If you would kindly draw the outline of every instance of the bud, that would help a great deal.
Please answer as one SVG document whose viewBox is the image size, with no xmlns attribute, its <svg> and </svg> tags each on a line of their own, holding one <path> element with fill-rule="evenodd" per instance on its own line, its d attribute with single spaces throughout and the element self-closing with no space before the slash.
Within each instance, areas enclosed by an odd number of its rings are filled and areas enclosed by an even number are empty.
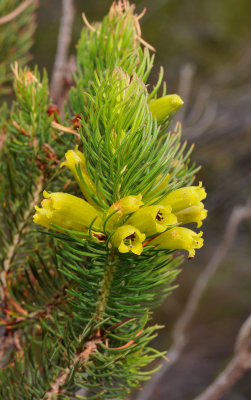
<svg viewBox="0 0 251 400">
<path fill-rule="evenodd" d="M 197 223 L 197 228 L 201 227 L 202 223 L 202 219 L 203 221 L 207 216 L 207 210 L 204 209 L 204 206 L 202 202 L 199 202 L 194 205 L 185 209 L 182 210 L 176 213 L 176 217 L 177 217 L 179 223 L 185 224 L 188 223 L 193 223 L 193 222 Z"/>
<path fill-rule="evenodd" d="M 67 166 L 72 172 L 84 196 L 88 202 L 94 205 L 95 205 L 95 203 L 91 197 L 86 187 L 87 186 L 93 194 L 96 194 L 96 187 L 94 183 L 89 176 L 86 169 L 86 161 L 84 156 L 82 152 L 78 150 L 78 146 L 76 146 L 75 150 L 68 150 L 65 155 L 66 159 L 66 161 L 65 162 L 61 163 L 60 167 Z M 82 181 L 79 176 L 76 168 L 79 164 L 82 176 L 85 182 L 85 185 Z"/>
<path fill-rule="evenodd" d="M 138 228 L 142 232 L 143 232 L 148 236 L 154 235 L 156 233 L 164 232 L 168 226 L 172 225 L 177 223 L 177 219 L 175 215 L 171 213 L 171 206 L 155 205 L 150 206 L 141 208 L 132 215 L 127 221 L 130 224 Z"/>
<path fill-rule="evenodd" d="M 80 114 L 76 114 L 72 119 L 72 124 L 73 122 L 74 129 L 77 129 L 82 125 L 81 120 L 81 116 Z"/>
<path fill-rule="evenodd" d="M 107 213 L 107 217 L 112 214 L 113 214 L 107 221 L 106 228 L 111 231 L 111 230 L 115 229 L 120 222 L 123 217 L 138 210 L 140 206 L 141 206 L 145 203 L 142 202 L 142 195 L 140 194 L 136 196 L 131 195 L 123 198 L 119 200 L 110 207 Z M 113 212 L 118 211 L 115 213 Z"/>
<path fill-rule="evenodd" d="M 202 186 L 202 181 L 201 183 L 200 181 L 198 186 L 193 186 L 183 187 L 176 190 L 170 193 L 165 197 L 161 200 L 161 204 L 166 205 L 170 205 L 172 209 L 172 212 L 176 214 L 178 212 L 182 210 L 192 206 L 195 205 L 206 197 L 206 193 L 204 188 Z"/>
<path fill-rule="evenodd" d="M 181 249 L 187 250 L 189 254 L 189 258 L 194 257 L 195 253 L 195 249 L 201 248 L 203 245 L 202 232 L 198 233 L 186 228 L 180 227 L 175 227 L 163 233 L 151 241 L 150 244 L 156 246 L 161 249 L 168 249 L 172 250 Z"/>
<path fill-rule="evenodd" d="M 45 199 L 41 202 L 42 208 L 35 206 L 36 212 L 33 218 L 34 222 L 47 228 L 56 229 L 51 226 L 56 225 L 63 228 L 75 231 L 86 232 L 95 218 L 96 218 L 93 227 L 95 229 L 100 229 L 101 225 L 101 219 L 96 209 L 84 200 L 70 194 L 58 192 L 50 194 L 44 190 L 43 194 Z"/>
<path fill-rule="evenodd" d="M 58 121 L 57 115 L 58 116 L 60 115 L 60 111 L 58 106 L 55 104 L 51 103 L 48 108 L 47 110 L 47 114 L 50 116 L 53 115 L 53 119 L 55 122 L 59 122 Z"/>
<path fill-rule="evenodd" d="M 142 253 L 143 249 L 142 243 L 145 239 L 145 234 L 143 234 L 136 228 L 130 225 L 123 225 L 116 230 L 112 238 L 112 243 L 114 247 L 118 248 L 119 252 L 123 253 L 127 253 L 131 251 L 133 253 L 139 255 Z"/>
<path fill-rule="evenodd" d="M 156 100 L 152 100 L 149 104 L 149 110 L 152 114 L 153 116 L 157 118 L 158 121 L 164 118 L 170 114 L 178 110 L 184 103 L 182 99 L 178 95 L 174 94 L 170 95 L 167 95 L 160 98 Z"/>
</svg>

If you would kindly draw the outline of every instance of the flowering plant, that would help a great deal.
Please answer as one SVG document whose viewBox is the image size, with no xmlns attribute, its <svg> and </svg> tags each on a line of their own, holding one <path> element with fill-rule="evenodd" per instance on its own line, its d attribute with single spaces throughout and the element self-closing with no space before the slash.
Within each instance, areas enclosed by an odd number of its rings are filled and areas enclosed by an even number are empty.
<svg viewBox="0 0 251 400">
<path fill-rule="evenodd" d="M 172 125 L 172 116 L 184 102 L 177 94 L 166 94 L 162 69 L 153 91 L 149 90 L 147 80 L 153 65 L 152 47 L 142 39 L 139 22 L 140 16 L 135 13 L 135 8 L 125 0 L 113 3 L 108 14 L 100 24 L 91 25 L 87 22 L 77 47 L 77 72 L 66 103 L 64 118 L 59 114 L 57 105 L 51 105 L 46 76 L 42 79 L 37 71 L 22 70 L 16 64 L 13 68 L 16 99 L 11 114 L 6 118 L 6 108 L 2 109 L 1 126 L 10 133 L 4 147 L 4 167 L 5 185 L 0 194 L 4 210 L 2 243 L 3 253 L 2 287 L 3 319 L 8 339 L 12 344 L 8 366 L 0 371 L 0 397 L 5 400 L 32 399 L 126 399 L 132 388 L 138 387 L 153 372 L 142 368 L 163 354 L 150 347 L 149 342 L 156 336 L 159 325 L 149 325 L 153 309 L 169 294 L 183 258 L 179 251 L 186 250 L 190 259 L 203 244 L 202 232 L 197 232 L 183 225 L 196 224 L 199 229 L 207 214 L 203 204 L 206 194 L 201 182 L 194 184 L 197 167 L 189 161 L 191 152 L 182 141 L 180 124 Z M 10 230 L 12 220 L 15 224 L 15 231 Z"/>
</svg>

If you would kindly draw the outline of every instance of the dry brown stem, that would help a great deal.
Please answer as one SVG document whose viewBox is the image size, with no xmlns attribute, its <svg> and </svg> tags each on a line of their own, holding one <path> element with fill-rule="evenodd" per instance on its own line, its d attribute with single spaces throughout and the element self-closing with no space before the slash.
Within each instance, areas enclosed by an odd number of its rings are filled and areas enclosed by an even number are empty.
<svg viewBox="0 0 251 400">
<path fill-rule="evenodd" d="M 72 369 L 76 367 L 77 364 L 83 365 L 97 349 L 98 344 L 102 342 L 100 338 L 96 338 L 87 342 L 84 350 L 79 354 L 75 355 L 75 356 L 70 366 L 61 372 L 58 376 L 52 384 L 51 382 L 51 388 L 42 396 L 44 397 L 39 400 L 53 400 L 59 393 L 63 393 L 63 388 L 61 387 L 65 384 Z"/>
<path fill-rule="evenodd" d="M 219 245 L 216 251 L 204 270 L 199 277 L 190 294 L 184 309 L 180 317 L 176 323 L 173 332 L 173 343 L 167 354 L 169 362 L 162 365 L 162 366 L 142 390 L 137 397 L 137 400 L 149 400 L 156 386 L 167 371 L 180 357 L 188 340 L 186 333 L 186 331 L 196 312 L 203 294 L 211 279 L 218 269 L 229 250 L 233 242 L 239 226 L 242 221 L 251 217 L 251 199 L 248 199 L 247 204 L 243 206 L 236 206 L 233 210 L 226 226 L 222 241 Z"/>
<path fill-rule="evenodd" d="M 235 353 L 232 359 L 227 366 L 212 383 L 211 385 L 207 387 L 205 391 L 195 398 L 194 400 L 216 400 L 221 399 L 224 394 L 228 392 L 231 388 L 243 375 L 245 371 L 251 368 L 251 314 L 246 320 L 242 326 L 237 337 L 235 349 Z"/>
</svg>

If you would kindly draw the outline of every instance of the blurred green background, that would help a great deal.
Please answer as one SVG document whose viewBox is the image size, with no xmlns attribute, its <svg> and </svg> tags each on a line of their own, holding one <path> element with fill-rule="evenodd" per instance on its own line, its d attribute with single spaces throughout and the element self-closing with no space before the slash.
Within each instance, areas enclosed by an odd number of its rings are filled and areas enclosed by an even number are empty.
<svg viewBox="0 0 251 400">
<path fill-rule="evenodd" d="M 182 310 L 189 292 L 200 272 L 210 260 L 222 238 L 225 226 L 233 207 L 238 204 L 243 205 L 251 194 L 250 186 L 251 170 L 251 94 L 250 90 L 251 60 L 251 26 L 250 22 L 251 10 L 251 0 L 166 0 L 144 1 L 134 1 L 138 14 L 147 6 L 147 12 L 141 21 L 143 38 L 156 48 L 155 68 L 150 78 L 152 85 L 156 80 L 160 65 L 164 66 L 168 93 L 178 93 L 185 99 L 185 105 L 176 117 L 183 122 L 183 137 L 196 145 L 192 158 L 203 167 L 197 178 L 202 180 L 208 191 L 206 206 L 209 211 L 208 218 L 203 226 L 205 245 L 197 254 L 194 260 L 185 262 L 177 282 L 179 286 L 175 291 L 156 312 L 153 321 L 166 325 L 153 345 L 162 350 L 168 348 L 171 342 L 171 331 L 173 323 Z M 231 357 L 236 334 L 242 323 L 251 311 L 251 270 L 250 221 L 241 225 L 232 247 L 205 294 L 189 332 L 189 342 L 179 363 L 171 368 L 155 390 L 152 399 L 183 400 L 191 399 L 208 385 Z M 55 55 L 61 10 L 61 0 L 41 0 L 37 20 L 38 26 L 35 37 L 32 65 L 37 64 L 41 70 L 45 66 L 51 75 Z M 83 10 L 90 22 L 101 20 L 108 11 L 111 2 L 104 0 L 81 1 L 75 0 L 75 20 L 73 28 L 71 54 L 75 54 L 75 47 L 83 24 L 81 16 Z M 251 400 L 251 373 L 246 373 L 240 382 L 225 396 L 223 400 Z"/>
</svg>

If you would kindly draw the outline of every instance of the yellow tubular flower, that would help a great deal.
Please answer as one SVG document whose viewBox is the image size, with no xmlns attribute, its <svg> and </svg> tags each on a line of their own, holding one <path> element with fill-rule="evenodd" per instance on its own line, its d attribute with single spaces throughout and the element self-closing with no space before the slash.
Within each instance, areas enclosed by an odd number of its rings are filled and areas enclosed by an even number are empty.
<svg viewBox="0 0 251 400">
<path fill-rule="evenodd" d="M 147 207 L 143 207 L 136 211 L 126 222 L 138 228 L 142 232 L 143 232 L 148 236 L 165 231 L 167 227 L 176 223 L 177 219 L 175 215 L 171 213 L 171 206 L 153 205 Z"/>
<path fill-rule="evenodd" d="M 182 99 L 177 94 L 173 94 L 171 95 L 167 95 L 160 98 L 156 100 L 151 101 L 148 106 L 149 106 L 149 111 L 153 113 L 151 114 L 158 119 L 156 120 L 160 120 L 179 109 L 184 103 Z"/>
<path fill-rule="evenodd" d="M 202 219 L 203 221 L 207 216 L 207 210 L 204 209 L 204 206 L 202 202 L 199 202 L 194 205 L 185 209 L 182 210 L 176 213 L 176 217 L 177 217 L 179 223 L 185 224 L 188 223 L 193 223 L 193 222 L 197 223 L 197 228 L 201 227 L 202 223 Z"/>
<path fill-rule="evenodd" d="M 86 169 L 86 161 L 84 156 L 82 152 L 78 150 L 78 145 L 77 147 L 76 145 L 75 150 L 68 150 L 65 155 L 66 159 L 66 161 L 62 163 L 61 163 L 60 167 L 67 166 L 72 172 L 84 196 L 88 202 L 94 205 L 95 205 L 95 203 L 91 197 L 87 189 L 85 187 L 87 186 L 93 194 L 96 194 L 96 187 L 94 183 L 89 176 Z M 76 169 L 76 168 L 79 164 L 80 165 L 80 169 L 84 180 L 86 184 L 85 186 L 81 179 L 80 178 Z"/>
<path fill-rule="evenodd" d="M 110 207 L 107 213 L 107 216 L 113 214 L 108 220 L 106 225 L 106 229 L 111 231 L 111 230 L 115 229 L 120 222 L 123 217 L 124 216 L 136 211 L 144 204 L 142 201 L 142 195 L 140 194 L 136 196 L 130 195 L 132 196 L 127 196 L 119 200 Z M 118 211 L 115 213 L 113 212 Z"/>
<path fill-rule="evenodd" d="M 50 194 L 44 190 L 43 194 L 45 198 L 42 202 L 42 208 L 36 207 L 36 212 L 33 218 L 35 223 L 39 224 L 47 228 L 54 228 L 50 225 L 57 225 L 62 228 L 77 231 L 87 231 L 94 219 L 96 218 L 93 227 L 95 229 L 100 229 L 101 225 L 101 219 L 99 216 L 98 211 L 84 200 L 70 194 L 58 192 Z"/>
<path fill-rule="evenodd" d="M 154 239 L 148 244 L 156 246 L 161 249 L 168 249 L 172 250 L 181 249 L 187 250 L 189 254 L 189 258 L 194 257 L 195 253 L 195 249 L 200 249 L 203 245 L 202 232 L 198 233 L 198 234 L 191 230 L 186 228 L 180 227 L 175 227 L 165 232 Z"/>
<path fill-rule="evenodd" d="M 161 204 L 166 205 L 170 205 L 172 209 L 172 212 L 176 214 L 178 212 L 182 210 L 197 204 L 198 203 L 206 197 L 206 193 L 204 188 L 202 186 L 202 181 L 201 183 L 200 181 L 198 186 L 193 186 L 183 187 L 176 190 L 170 193 L 165 197 L 161 200 Z"/>
<path fill-rule="evenodd" d="M 142 253 L 143 249 L 142 243 L 145 239 L 145 234 L 143 234 L 136 228 L 130 225 L 123 225 L 116 230 L 112 238 L 112 243 L 114 247 L 118 248 L 119 252 L 124 253 L 132 252 L 135 254 L 139 255 Z"/>
</svg>

